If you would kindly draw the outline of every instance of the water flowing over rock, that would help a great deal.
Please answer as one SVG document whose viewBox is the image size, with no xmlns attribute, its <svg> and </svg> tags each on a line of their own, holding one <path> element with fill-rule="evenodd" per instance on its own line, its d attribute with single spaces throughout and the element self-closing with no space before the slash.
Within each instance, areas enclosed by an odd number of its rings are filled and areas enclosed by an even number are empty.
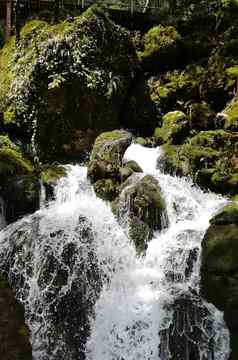
<svg viewBox="0 0 238 360">
<path fill-rule="evenodd" d="M 8 275 L 10 282 L 15 285 L 17 298 L 22 302 L 25 308 L 26 317 L 31 333 L 34 360 L 73 360 L 77 359 L 96 360 L 136 360 L 167 360 L 179 353 L 180 359 L 192 360 L 192 356 L 208 360 L 227 360 L 229 353 L 229 335 L 220 312 L 200 298 L 199 289 L 200 242 L 213 214 L 226 203 L 225 199 L 214 194 L 202 192 L 185 179 L 173 177 L 155 169 L 157 161 L 162 155 L 161 149 L 145 148 L 139 145 L 131 145 L 125 153 L 124 161 L 135 160 L 143 171 L 143 176 L 153 176 L 159 182 L 166 206 L 168 220 L 166 229 L 156 231 L 143 257 L 139 257 L 134 246 L 114 217 L 108 204 L 97 198 L 87 179 L 87 169 L 79 166 L 67 166 L 68 175 L 60 179 L 55 190 L 55 200 L 34 214 L 8 226 L 0 234 L 0 266 Z M 196 337 L 197 347 L 189 338 L 193 339 L 192 334 Z M 190 319 L 192 330 L 186 319 Z M 181 339 L 185 345 L 180 347 Z M 182 326 L 184 334 L 180 332 Z"/>
</svg>

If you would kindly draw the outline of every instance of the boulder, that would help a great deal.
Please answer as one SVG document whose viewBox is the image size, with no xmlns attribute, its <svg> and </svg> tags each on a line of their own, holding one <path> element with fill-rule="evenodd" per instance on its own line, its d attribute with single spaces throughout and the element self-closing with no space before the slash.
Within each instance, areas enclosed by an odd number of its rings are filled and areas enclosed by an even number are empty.
<svg viewBox="0 0 238 360">
<path fill-rule="evenodd" d="M 156 143 L 160 145 L 161 144 L 165 143 L 178 144 L 182 143 L 185 140 L 189 133 L 189 122 L 187 117 L 183 112 L 179 111 L 172 111 L 174 112 L 170 112 L 163 116 L 162 122 L 162 126 L 160 129 L 159 127 L 155 129 L 154 136 Z"/>
<path fill-rule="evenodd" d="M 211 110 L 210 106 L 204 102 L 202 103 L 192 103 L 189 107 L 189 116 L 190 128 L 194 130 L 200 130 L 198 131 L 205 130 L 211 130 L 215 128 L 215 120 L 216 116 L 215 112 Z"/>
<path fill-rule="evenodd" d="M 4 185 L 3 192 L 3 196 L 5 207 L 5 214 L 7 223 L 13 222 L 27 214 L 33 213 L 39 209 L 40 203 L 40 193 L 41 189 L 39 180 L 35 177 L 31 175 L 23 175 L 12 178 Z"/>
<path fill-rule="evenodd" d="M 143 68 L 144 68 L 148 71 L 166 69 L 173 66 L 178 63 L 181 52 L 181 45 L 180 47 L 181 40 L 181 36 L 173 26 L 169 26 L 165 27 L 161 25 L 159 25 L 152 28 L 145 34 L 144 39 L 144 50 L 138 54 L 141 60 Z"/>
<path fill-rule="evenodd" d="M 115 188 L 112 192 L 112 187 L 114 188 L 120 184 L 122 173 L 121 175 L 122 162 L 123 156 L 127 148 L 131 144 L 132 140 L 132 136 L 129 132 L 122 130 L 113 130 L 115 131 L 103 133 L 96 138 L 93 149 L 91 153 L 90 160 L 88 166 L 88 176 L 97 191 L 96 191 L 99 196 L 105 199 L 110 199 L 114 198 L 118 194 Z"/>
<path fill-rule="evenodd" d="M 42 357 L 49 359 L 85 359 L 85 345 L 90 332 L 90 322 L 93 315 L 94 305 L 99 295 L 102 286 L 98 260 L 95 252 L 94 235 L 90 221 L 82 215 L 74 216 L 67 214 L 55 216 L 52 211 L 37 213 L 18 222 L 10 230 L 10 240 L 6 234 L 5 241 L 7 245 L 8 257 L 5 252 L 0 255 L 0 267 L 6 271 L 11 282 L 16 289 L 16 295 L 21 298 L 26 310 L 27 318 L 31 325 L 33 349 L 40 352 Z"/>
<path fill-rule="evenodd" d="M 27 23 L 21 30 L 21 39 L 17 47 L 13 37 L 0 52 L 0 75 L 1 79 L 0 100 L 0 112 L 4 113 L 5 128 L 16 130 L 23 137 L 25 142 L 29 142 L 35 133 L 35 143 L 41 158 L 48 159 L 75 158 L 89 150 L 98 132 L 110 130 L 119 126 L 119 116 L 138 63 L 136 54 L 128 31 L 112 22 L 109 18 L 106 11 L 95 4 L 79 16 L 55 25 L 51 25 L 46 22 L 38 20 L 33 20 Z"/>
<path fill-rule="evenodd" d="M 0 355 L 1 359 L 8 360 L 17 360 L 21 359 L 28 360 L 32 360 L 32 354 L 31 345 L 29 339 L 30 335 L 27 327 L 24 320 L 24 308 L 20 303 L 16 301 L 14 292 L 10 287 L 4 275 L 0 275 L 0 305 L 1 309 L 0 314 Z"/>
<path fill-rule="evenodd" d="M 141 176 L 136 174 L 129 178 L 121 187 L 121 192 L 119 197 L 113 202 L 113 210 L 118 217 L 120 222 L 128 227 L 128 233 L 130 237 L 134 242 L 138 253 L 140 254 L 145 252 L 147 246 L 147 242 L 152 238 L 154 231 L 161 230 L 164 225 L 164 219 L 166 216 L 166 209 L 165 204 L 158 181 L 153 176 L 147 175 L 141 178 Z"/>
<path fill-rule="evenodd" d="M 238 355 L 237 341 L 238 337 L 238 322 L 237 318 L 238 310 L 238 228 L 238 204 L 235 202 L 228 205 L 218 214 L 211 220 L 209 229 L 207 231 L 202 242 L 202 255 L 201 278 L 201 289 L 203 296 L 221 310 L 224 311 L 224 318 L 231 333 L 231 345 L 232 353 L 230 359 L 232 360 L 237 359 Z"/>
<path fill-rule="evenodd" d="M 237 146 L 237 133 L 234 133 L 222 130 L 212 130 L 208 131 L 201 131 L 196 135 L 187 139 L 185 144 L 179 145 L 173 145 L 168 143 L 163 146 L 163 155 L 159 160 L 158 167 L 171 174 L 176 174 L 180 176 L 189 176 L 204 189 L 209 189 L 216 192 L 233 195 L 237 194 L 238 175 Z"/>
</svg>

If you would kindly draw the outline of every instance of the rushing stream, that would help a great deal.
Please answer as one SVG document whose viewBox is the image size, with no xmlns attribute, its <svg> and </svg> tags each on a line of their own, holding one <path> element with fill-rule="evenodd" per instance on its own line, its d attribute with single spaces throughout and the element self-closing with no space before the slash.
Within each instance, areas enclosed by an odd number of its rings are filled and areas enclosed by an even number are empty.
<svg viewBox="0 0 238 360">
<path fill-rule="evenodd" d="M 167 212 L 167 224 L 161 232 L 157 232 L 150 242 L 145 257 L 138 257 L 134 247 L 126 235 L 126 228 L 119 225 L 112 213 L 109 205 L 96 197 L 86 177 L 86 168 L 79 166 L 68 166 L 68 176 L 60 180 L 55 190 L 55 200 L 43 207 L 37 212 L 3 229 L 0 234 L 0 267 L 8 273 L 10 281 L 16 286 L 17 296 L 24 304 L 28 323 L 32 335 L 33 355 L 35 360 L 135 360 L 227 360 L 229 355 L 229 335 L 222 319 L 222 314 L 211 305 L 204 302 L 199 295 L 199 272 L 201 240 L 209 224 L 209 219 L 226 203 L 225 199 L 215 194 L 203 192 L 186 179 L 163 174 L 161 170 L 156 169 L 161 153 L 160 149 L 150 149 L 137 145 L 131 145 L 125 155 L 125 159 L 138 161 L 145 174 L 151 174 L 158 179 L 166 202 Z"/>
</svg>

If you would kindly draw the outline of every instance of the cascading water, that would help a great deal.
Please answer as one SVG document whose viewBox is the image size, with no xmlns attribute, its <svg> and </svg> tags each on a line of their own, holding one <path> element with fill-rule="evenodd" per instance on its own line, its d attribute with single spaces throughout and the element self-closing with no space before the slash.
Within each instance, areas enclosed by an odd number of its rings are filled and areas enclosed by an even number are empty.
<svg viewBox="0 0 238 360">
<path fill-rule="evenodd" d="M 146 174 L 151 174 L 158 179 L 166 202 L 168 219 L 167 228 L 155 233 L 154 237 L 149 243 L 145 257 L 138 257 L 133 245 L 126 235 L 126 231 L 115 220 L 109 205 L 96 197 L 86 177 L 86 168 L 78 166 L 68 166 L 68 176 L 60 180 L 55 190 L 55 200 L 31 216 L 26 217 L 2 230 L 0 234 L 0 268 L 8 273 L 10 281 L 16 288 L 18 297 L 25 306 L 26 318 L 32 334 L 33 356 L 35 360 L 130 360 L 227 360 L 229 355 L 229 335 L 222 319 L 222 314 L 209 304 L 205 303 L 199 296 L 199 257 L 201 240 L 209 224 L 209 219 L 227 201 L 218 195 L 203 192 L 184 179 L 168 176 L 155 168 L 161 153 L 160 149 L 147 149 L 137 145 L 130 145 L 124 158 L 136 160 Z"/>
</svg>

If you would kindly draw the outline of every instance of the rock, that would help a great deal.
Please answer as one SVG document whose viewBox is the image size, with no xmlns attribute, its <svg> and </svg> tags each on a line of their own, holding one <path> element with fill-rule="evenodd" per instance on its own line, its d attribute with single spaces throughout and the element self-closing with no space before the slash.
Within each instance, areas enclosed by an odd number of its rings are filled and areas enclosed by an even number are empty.
<svg viewBox="0 0 238 360">
<path fill-rule="evenodd" d="M 231 342 L 232 354 L 230 359 L 236 359 L 238 355 L 237 341 L 238 337 L 238 322 L 237 318 L 238 310 L 238 228 L 238 207 L 237 203 L 232 203 L 227 206 L 211 220 L 211 224 L 204 237 L 202 244 L 201 288 L 203 296 L 224 312 L 224 318 L 231 333 Z"/>
<path fill-rule="evenodd" d="M 95 5 L 85 11 L 82 15 L 55 25 L 51 25 L 43 21 L 35 20 L 28 22 L 21 30 L 21 39 L 19 44 L 16 48 L 14 39 L 10 40 L 3 49 L 0 56 L 0 76 L 2 80 L 0 94 L 0 109 L 4 114 L 5 127 L 11 129 L 13 125 L 21 130 L 21 135 L 29 142 L 35 130 L 35 141 L 41 158 L 50 159 L 74 158 L 88 151 L 96 135 L 100 132 L 113 129 L 119 126 L 119 116 L 138 64 L 137 57 L 128 31 L 112 22 L 104 10 Z M 16 57 L 20 61 L 13 61 Z"/>
<path fill-rule="evenodd" d="M 129 168 L 134 172 L 143 172 L 141 168 L 136 161 L 132 160 L 125 162 L 124 165 L 125 167 Z"/>
<path fill-rule="evenodd" d="M 10 140 L 7 136 L 0 135 L 0 175 L 1 179 L 0 181 L 0 185 L 4 185 L 4 183 L 8 182 L 8 179 L 19 175 L 31 174 L 33 171 L 32 165 L 29 160 L 24 159 L 18 147 L 12 142 Z"/>
<path fill-rule="evenodd" d="M 142 62 L 142 67 L 148 71 L 156 70 L 160 70 L 164 68 L 172 67 L 178 63 L 181 49 L 180 43 L 181 37 L 177 31 L 173 26 L 169 26 L 165 27 L 161 25 L 159 25 L 152 28 L 145 34 L 144 39 L 144 51 L 139 52 L 139 56 Z"/>
<path fill-rule="evenodd" d="M 97 137 L 91 154 L 90 159 L 88 166 L 88 176 L 91 181 L 94 185 L 95 189 L 97 189 L 96 193 L 101 197 L 105 199 L 113 199 L 117 194 L 115 186 L 120 184 L 121 180 L 121 176 L 124 177 L 121 173 L 122 169 L 122 162 L 123 156 L 127 148 L 132 142 L 132 136 L 129 132 L 122 130 L 115 130 L 115 131 L 103 133 Z M 112 192 L 112 187 L 114 189 Z"/>
<path fill-rule="evenodd" d="M 54 163 L 50 165 L 48 164 L 43 166 L 41 176 L 41 180 L 45 189 L 46 195 L 46 199 L 47 201 L 55 199 L 54 198 L 54 188 L 60 178 L 66 176 L 66 168 L 59 164 L 55 163 Z"/>
<path fill-rule="evenodd" d="M 143 253 L 146 249 L 148 240 L 152 238 L 154 231 L 161 230 L 164 224 L 163 220 L 166 215 L 166 209 L 164 200 L 162 196 L 158 181 L 153 176 L 147 175 L 141 178 L 137 178 L 135 174 L 127 180 L 121 187 L 121 192 L 119 198 L 116 199 L 113 205 L 113 209 L 122 224 L 127 223 L 129 235 L 134 242 L 138 253 Z"/>
<path fill-rule="evenodd" d="M 187 116 L 182 112 L 180 111 L 173 111 L 175 112 L 170 112 L 163 116 L 162 124 L 162 128 L 156 128 L 154 133 L 154 137 L 157 144 L 169 143 L 174 144 L 179 144 L 183 142 L 185 140 L 189 133 L 189 124 Z"/>
<path fill-rule="evenodd" d="M 188 359 L 195 360 L 200 358 L 202 354 L 204 360 L 214 358 L 214 351 L 215 343 L 213 338 L 209 336 L 213 325 L 211 321 L 208 321 L 209 311 L 203 304 L 199 296 L 193 294 L 185 293 L 176 298 L 172 306 L 173 316 L 170 326 L 166 329 L 160 332 L 161 342 L 159 352 L 161 357 L 169 354 L 170 360 L 181 360 Z M 208 350 L 206 352 L 207 358 L 202 351 L 204 347 Z M 202 324 L 198 319 L 207 319 Z"/>
<path fill-rule="evenodd" d="M 216 115 L 214 111 L 212 111 L 209 105 L 205 103 L 192 103 L 189 108 L 189 116 L 190 128 L 194 130 L 211 130 L 215 128 L 215 121 Z"/>
<path fill-rule="evenodd" d="M 107 201 L 112 201 L 118 194 L 118 188 L 119 184 L 112 181 L 114 180 L 110 179 L 101 179 L 97 181 L 96 181 L 94 185 L 94 190 L 97 196 Z"/>
<path fill-rule="evenodd" d="M 145 138 L 141 137 L 137 137 L 135 140 L 135 143 L 138 144 L 142 146 L 146 146 L 147 144 L 147 140 Z"/>
<path fill-rule="evenodd" d="M 59 215 L 58 221 L 50 211 L 43 214 L 37 213 L 15 224 L 11 231 L 8 252 L 9 256 L 2 255 L 0 268 L 4 268 L 16 289 L 16 295 L 20 296 L 27 310 L 27 316 L 31 323 L 31 329 L 33 333 L 34 348 L 40 343 L 43 356 L 48 359 L 85 359 L 85 345 L 90 332 L 90 323 L 94 310 L 94 306 L 101 289 L 101 272 L 94 247 L 94 236 L 91 223 L 86 217 L 79 215 L 78 219 L 68 214 L 64 216 Z M 35 285 L 38 293 L 34 293 L 34 301 L 31 294 Z"/>
<path fill-rule="evenodd" d="M 173 145 L 167 144 L 163 145 L 163 149 L 164 153 L 157 166 L 162 169 L 162 170 L 171 174 L 176 174 L 180 176 L 191 176 L 195 182 L 205 189 L 209 189 L 216 192 L 234 195 L 237 193 L 238 176 L 238 166 L 236 145 L 237 141 L 237 133 L 234 133 L 222 130 L 202 131 L 192 137 L 187 139 L 186 143 L 181 145 Z"/>
<path fill-rule="evenodd" d="M 229 131 L 238 131 L 238 101 L 236 97 L 235 97 L 231 103 L 223 110 L 224 126 L 225 129 Z"/>
<path fill-rule="evenodd" d="M 32 358 L 32 354 L 31 345 L 29 339 L 30 336 L 29 331 L 24 321 L 24 310 L 22 305 L 16 301 L 14 293 L 3 275 L 0 275 L 0 305 L 1 309 L 0 316 L 0 355 L 1 359 L 8 360 L 20 360 L 18 359 L 31 360 Z"/>
<path fill-rule="evenodd" d="M 150 88 L 147 80 L 144 75 L 140 77 L 135 79 L 133 84 L 131 87 L 125 102 L 124 108 L 122 112 L 121 120 L 120 121 L 124 128 L 126 128 L 138 135 L 145 136 L 152 136 L 152 130 L 156 125 L 158 112 L 155 104 L 151 98 L 150 93 Z"/>
<path fill-rule="evenodd" d="M 7 223 L 13 222 L 27 214 L 33 213 L 39 209 L 40 203 L 40 184 L 38 179 L 30 175 L 22 175 L 10 179 L 4 186 L 2 195 L 4 200 L 5 206 L 5 214 Z"/>
<path fill-rule="evenodd" d="M 205 69 L 199 64 L 193 64 L 185 67 L 185 69 L 179 69 L 168 71 L 156 76 L 152 76 L 148 81 L 148 84 L 150 92 L 150 96 L 155 105 L 158 113 L 156 118 L 160 121 L 160 117 L 171 111 L 181 111 L 186 114 L 188 109 L 188 105 L 192 102 L 197 102 L 201 101 L 201 85 L 205 76 Z M 157 124 L 160 126 L 162 124 Z"/>
</svg>

